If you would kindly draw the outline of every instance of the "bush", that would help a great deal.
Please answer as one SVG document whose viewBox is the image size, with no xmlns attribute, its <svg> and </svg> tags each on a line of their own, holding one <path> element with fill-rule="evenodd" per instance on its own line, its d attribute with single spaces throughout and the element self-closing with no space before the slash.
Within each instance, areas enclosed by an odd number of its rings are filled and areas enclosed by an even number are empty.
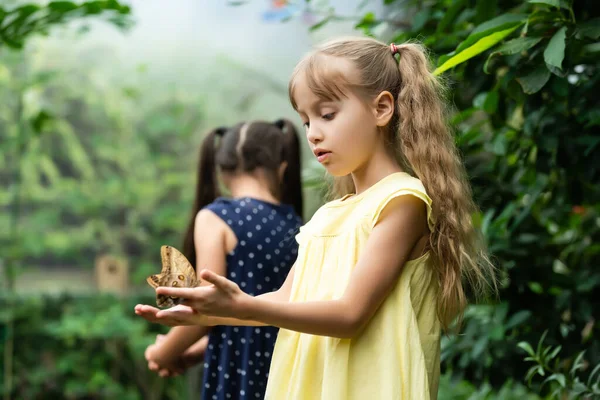
<svg viewBox="0 0 600 400">
<path fill-rule="evenodd" d="M 107 398 L 130 399 L 145 399 L 182 398 L 185 394 L 185 383 L 183 378 L 162 379 L 148 369 L 143 355 L 145 348 L 155 340 L 156 334 L 165 332 L 164 327 L 148 323 L 134 314 L 133 309 L 136 303 L 153 304 L 154 298 L 142 297 L 118 298 L 108 295 L 83 296 L 62 295 L 55 296 L 9 298 L 5 296 L 0 297 L 0 321 L 2 329 L 0 355 L 4 359 L 7 346 L 6 324 L 11 319 L 14 325 L 13 386 L 9 398 L 22 399 L 103 399 Z M 0 381 L 0 394 L 6 390 Z"/>
<path fill-rule="evenodd" d="M 497 389 L 510 380 L 521 381 L 529 369 L 516 345 L 521 341 L 536 342 L 542 332 L 547 331 L 546 341 L 553 346 L 560 344 L 564 361 L 571 363 L 584 347 L 586 374 L 600 362 L 600 339 L 593 332 L 597 325 L 594 313 L 600 293 L 600 164 L 592 157 L 600 142 L 600 114 L 598 110 L 600 85 L 600 18 L 595 17 L 595 1 L 533 0 L 470 0 L 402 1 L 386 0 L 385 18 L 379 19 L 372 13 L 366 13 L 356 26 L 359 30 L 388 42 L 401 43 L 408 40 L 420 40 L 431 49 L 437 70 L 450 84 L 449 96 L 456 108 L 452 122 L 456 129 L 456 139 L 465 160 L 482 214 L 473 216 L 484 232 L 501 274 L 500 304 L 472 306 L 467 312 L 463 334 L 445 340 L 442 349 L 443 366 L 457 376 L 479 385 L 489 381 Z M 336 20 L 335 12 L 320 10 L 330 14 L 314 28 L 324 26 L 323 22 Z"/>
</svg>

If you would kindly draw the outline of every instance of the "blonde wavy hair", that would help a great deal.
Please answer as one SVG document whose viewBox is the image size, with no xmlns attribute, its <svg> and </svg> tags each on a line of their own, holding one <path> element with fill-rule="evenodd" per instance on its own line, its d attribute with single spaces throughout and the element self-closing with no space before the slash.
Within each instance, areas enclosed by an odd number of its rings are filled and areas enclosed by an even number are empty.
<svg viewBox="0 0 600 400">
<path fill-rule="evenodd" d="M 389 46 L 370 38 L 342 38 L 323 44 L 310 53 L 297 65 L 289 84 L 290 99 L 295 109 L 294 91 L 296 80 L 301 74 L 305 77 L 309 87 L 316 95 L 327 100 L 340 100 L 349 90 L 365 100 L 374 98 L 384 91 L 391 92 L 396 103 L 394 115 L 385 130 L 386 139 L 394 150 L 400 166 L 421 180 L 431 199 L 435 225 L 430 233 L 429 245 L 439 285 L 437 307 L 437 314 L 444 330 L 448 331 L 452 322 L 458 317 L 459 325 L 467 302 L 467 284 L 478 299 L 497 292 L 494 266 L 489 259 L 483 237 L 473 223 L 473 214 L 477 212 L 465 171 L 448 124 L 444 85 L 432 74 L 425 47 L 415 43 L 407 43 L 396 46 L 399 59 L 395 57 Z M 335 197 L 354 192 L 354 185 L 350 176 L 335 179 L 332 192 Z M 345 74 L 329 62 L 332 57 L 348 60 L 354 65 L 357 74 Z"/>
</svg>

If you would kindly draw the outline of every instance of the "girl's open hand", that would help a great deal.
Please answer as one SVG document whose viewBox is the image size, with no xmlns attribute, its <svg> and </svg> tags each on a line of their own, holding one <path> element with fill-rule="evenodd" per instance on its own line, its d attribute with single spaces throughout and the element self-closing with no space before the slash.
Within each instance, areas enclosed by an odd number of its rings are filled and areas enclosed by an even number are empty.
<svg viewBox="0 0 600 400">
<path fill-rule="evenodd" d="M 183 304 L 164 310 L 160 310 L 154 307 L 143 305 L 136 306 L 135 313 L 150 321 L 170 326 L 183 325 L 210 325 L 210 317 L 231 317 L 241 319 L 245 319 L 245 303 L 251 297 L 242 291 L 237 284 L 208 270 L 203 270 L 200 274 L 200 278 L 213 285 L 191 288 L 157 287 L 156 293 L 183 299 Z"/>
</svg>

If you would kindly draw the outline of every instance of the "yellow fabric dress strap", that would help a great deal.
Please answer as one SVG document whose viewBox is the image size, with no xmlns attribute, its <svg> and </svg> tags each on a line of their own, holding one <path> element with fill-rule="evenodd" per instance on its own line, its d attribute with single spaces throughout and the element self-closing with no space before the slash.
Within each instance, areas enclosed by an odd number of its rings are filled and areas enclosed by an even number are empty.
<svg viewBox="0 0 600 400">
<path fill-rule="evenodd" d="M 372 222 L 373 226 L 377 223 L 383 210 L 391 200 L 397 197 L 405 195 L 411 195 L 420 199 L 426 204 L 427 210 L 427 217 L 429 229 L 432 230 L 435 224 L 435 220 L 432 214 L 432 201 L 426 192 L 425 188 L 420 180 L 404 173 L 396 173 L 386 177 L 377 194 L 377 204 L 372 215 Z"/>
</svg>

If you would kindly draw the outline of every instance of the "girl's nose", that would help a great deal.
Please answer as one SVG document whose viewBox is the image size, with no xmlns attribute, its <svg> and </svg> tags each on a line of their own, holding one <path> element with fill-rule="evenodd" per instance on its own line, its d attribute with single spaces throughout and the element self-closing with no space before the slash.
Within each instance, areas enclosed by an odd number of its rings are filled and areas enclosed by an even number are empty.
<svg viewBox="0 0 600 400">
<path fill-rule="evenodd" d="M 308 127 L 307 137 L 310 143 L 315 144 L 322 142 L 323 138 L 323 136 L 321 132 L 315 127 Z"/>
</svg>

